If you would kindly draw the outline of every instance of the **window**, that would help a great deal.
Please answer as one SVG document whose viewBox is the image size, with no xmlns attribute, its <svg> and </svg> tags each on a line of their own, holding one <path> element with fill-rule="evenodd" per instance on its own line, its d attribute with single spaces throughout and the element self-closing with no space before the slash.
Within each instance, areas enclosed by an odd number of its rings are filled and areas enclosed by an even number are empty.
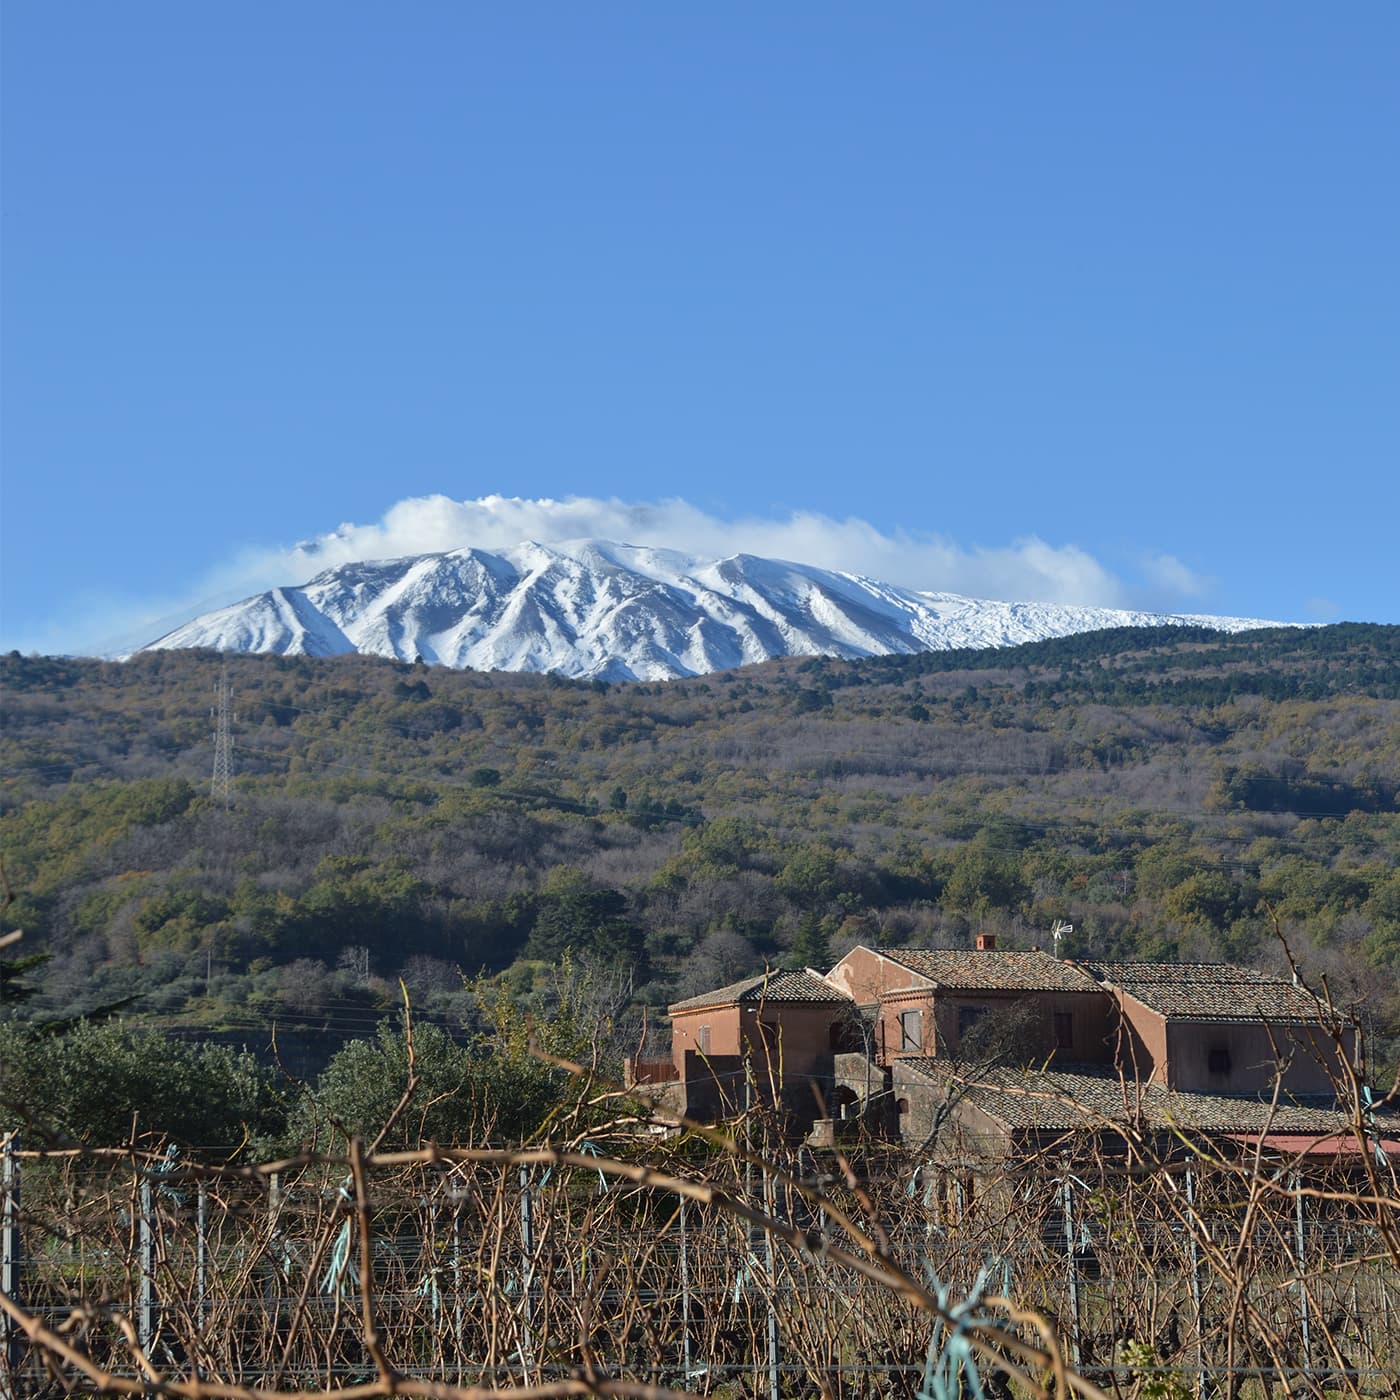
<svg viewBox="0 0 1400 1400">
<path fill-rule="evenodd" d="M 1231 1071 L 1231 1059 L 1228 1047 L 1223 1045 L 1215 1045 L 1210 1048 L 1208 1055 L 1208 1072 L 1214 1076 L 1228 1076 Z"/>
<path fill-rule="evenodd" d="M 1073 1029 L 1073 1015 L 1069 1012 L 1054 1012 L 1054 1032 L 1056 1049 L 1073 1050 L 1074 1046 Z"/>
<path fill-rule="evenodd" d="M 971 1033 L 986 1013 L 986 1008 L 974 1006 L 960 1006 L 958 1010 L 958 1036 L 960 1042 Z"/>
<path fill-rule="evenodd" d="M 834 1053 L 869 1053 L 867 1046 L 862 1024 L 856 1017 L 852 1016 L 833 1021 L 829 1029 L 829 1048 Z"/>
<path fill-rule="evenodd" d="M 699 1027 L 697 1037 L 697 1043 L 699 1051 L 704 1054 L 710 1053 L 711 1043 L 711 1029 L 708 1024 L 704 1024 Z"/>
<path fill-rule="evenodd" d="M 922 1017 L 920 1010 L 908 1010 L 900 1013 L 899 1019 L 900 1029 L 900 1052 L 923 1052 Z"/>
</svg>

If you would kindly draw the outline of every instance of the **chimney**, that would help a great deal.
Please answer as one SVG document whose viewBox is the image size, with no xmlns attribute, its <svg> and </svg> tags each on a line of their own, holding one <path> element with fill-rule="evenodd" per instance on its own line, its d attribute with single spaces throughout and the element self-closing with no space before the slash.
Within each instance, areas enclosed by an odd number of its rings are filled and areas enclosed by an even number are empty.
<svg viewBox="0 0 1400 1400">
<path fill-rule="evenodd" d="M 981 933 L 976 936 L 976 950 L 981 951 L 990 951 L 996 949 L 996 934 Z"/>
</svg>

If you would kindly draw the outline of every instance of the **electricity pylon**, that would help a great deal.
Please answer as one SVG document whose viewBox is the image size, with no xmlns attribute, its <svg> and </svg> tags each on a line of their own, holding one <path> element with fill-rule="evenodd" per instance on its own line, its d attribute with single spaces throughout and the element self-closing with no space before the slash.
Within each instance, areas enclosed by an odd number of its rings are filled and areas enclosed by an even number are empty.
<svg viewBox="0 0 1400 1400">
<path fill-rule="evenodd" d="M 216 802 L 221 801 L 226 809 L 231 806 L 231 783 L 232 769 L 231 706 L 230 689 L 226 671 L 222 671 L 216 693 L 217 703 L 210 713 L 215 717 L 214 755 L 211 794 Z"/>
</svg>

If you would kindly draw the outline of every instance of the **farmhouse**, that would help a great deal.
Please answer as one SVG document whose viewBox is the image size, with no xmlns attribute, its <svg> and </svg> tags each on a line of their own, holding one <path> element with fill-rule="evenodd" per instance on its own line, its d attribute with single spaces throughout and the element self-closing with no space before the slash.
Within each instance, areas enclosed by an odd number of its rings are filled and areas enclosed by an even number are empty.
<svg viewBox="0 0 1400 1400">
<path fill-rule="evenodd" d="M 1270 1092 L 1277 1080 L 1290 1096 L 1330 1096 L 1340 1069 L 1333 1033 L 1340 1035 L 1346 1060 L 1355 1054 L 1354 1028 L 1328 1025 L 1317 998 L 1303 987 L 1236 966 L 1198 963 L 1169 965 L 1100 962 L 1084 964 L 1084 970 L 1111 994 L 1117 1059 L 1132 1070 L 1133 1077 L 1180 1091 L 1257 1095 Z"/>
<path fill-rule="evenodd" d="M 708 1122 L 759 1104 L 782 1109 L 793 1132 L 826 1144 L 855 1127 L 936 1155 L 995 1157 L 1039 1151 L 1087 1129 L 1158 1136 L 1187 1132 L 1242 1144 L 1293 1136 L 1339 1142 L 1348 1130 L 1337 1115 L 1336 1094 L 1356 1051 L 1354 1033 L 1301 985 L 1232 965 L 1077 962 L 1041 950 L 1000 950 L 988 935 L 972 950 L 855 948 L 824 974 L 812 969 L 761 974 L 673 1005 L 671 1059 L 628 1064 L 631 1083 L 651 1086 L 668 1111 Z"/>
<path fill-rule="evenodd" d="M 736 1113 L 759 1102 L 781 1105 L 799 1122 L 811 1125 L 832 1085 L 834 1047 L 853 1011 L 852 999 L 829 980 L 812 971 L 779 971 L 757 975 L 672 1005 L 672 1058 L 668 1061 L 633 1062 L 632 1081 L 666 1085 L 666 1107 L 691 1119 L 710 1120 Z"/>
</svg>

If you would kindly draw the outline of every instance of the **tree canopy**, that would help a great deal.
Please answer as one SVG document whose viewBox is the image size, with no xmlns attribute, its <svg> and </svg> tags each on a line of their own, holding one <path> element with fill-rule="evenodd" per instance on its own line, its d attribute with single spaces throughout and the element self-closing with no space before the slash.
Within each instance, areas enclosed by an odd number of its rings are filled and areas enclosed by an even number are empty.
<svg viewBox="0 0 1400 1400">
<path fill-rule="evenodd" d="M 476 1033 L 481 1013 L 468 983 L 485 972 L 525 1005 L 567 953 L 630 978 L 630 1001 L 656 1021 L 668 1001 L 773 965 L 838 957 L 854 943 L 964 945 L 984 930 L 1011 946 L 1044 943 L 1056 918 L 1076 926 L 1067 954 L 1271 960 L 1275 915 L 1307 972 L 1326 972 L 1337 990 L 1368 990 L 1367 1013 L 1380 1039 L 1400 1025 L 1400 628 L 1346 626 L 1225 636 L 1200 629 L 1129 629 L 989 652 L 791 660 L 665 684 L 592 685 L 547 676 L 445 671 L 354 656 L 330 659 L 154 653 L 119 663 L 0 657 L 0 840 L 15 901 L 6 918 L 25 930 L 23 978 L 11 969 L 5 1017 L 57 1021 L 131 997 L 127 1013 L 151 1024 L 267 1041 L 270 1026 L 323 1039 L 327 1054 L 396 1013 L 403 977 L 422 1021 L 457 1039 Z M 226 669 L 239 711 L 232 809 L 210 800 L 209 695 Z"/>
</svg>

